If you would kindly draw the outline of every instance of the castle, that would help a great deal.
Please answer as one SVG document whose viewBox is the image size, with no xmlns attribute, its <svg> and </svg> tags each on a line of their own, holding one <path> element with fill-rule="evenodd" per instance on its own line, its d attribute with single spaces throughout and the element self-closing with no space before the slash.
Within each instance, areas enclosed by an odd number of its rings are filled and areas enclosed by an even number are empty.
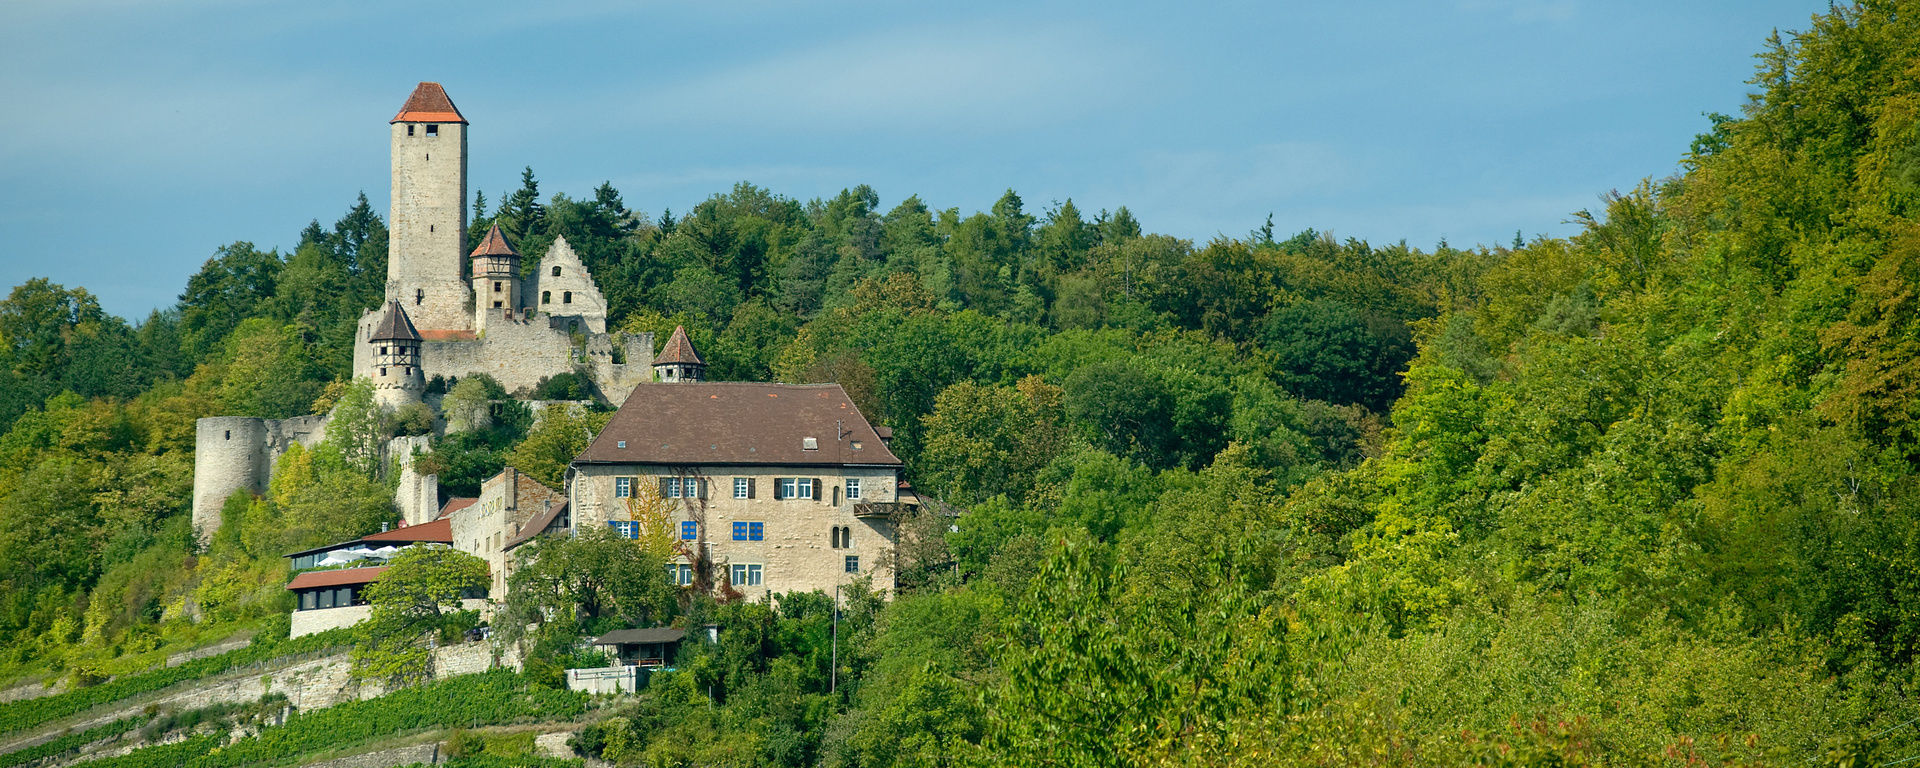
<svg viewBox="0 0 1920 768">
<path fill-rule="evenodd" d="M 389 123 L 391 166 L 388 275 L 383 306 L 366 311 L 357 327 L 352 376 L 373 380 L 377 403 L 396 409 L 423 399 L 430 378 L 489 374 L 510 392 L 526 393 L 547 377 L 570 372 L 584 375 L 611 402 L 620 403 L 637 385 L 654 379 L 653 334 L 627 335 L 607 332 L 607 304 L 588 270 L 563 237 L 555 240 L 531 274 L 522 274 L 522 256 L 496 225 L 471 252 L 466 248 L 468 123 L 438 82 L 421 82 Z M 233 417 L 202 418 L 197 425 L 192 521 L 202 543 L 220 526 L 220 509 L 229 495 L 242 488 L 264 493 L 275 460 L 295 443 L 311 448 L 324 438 L 326 417 L 319 414 L 285 420 Z M 398 503 L 407 519 L 437 511 L 437 490 L 419 478 L 403 477 Z M 414 447 L 419 441 L 400 440 L 388 452 Z"/>
<path fill-rule="evenodd" d="M 427 377 L 487 373 L 510 391 L 530 389 L 545 377 L 569 371 L 583 371 L 612 403 L 622 401 L 635 385 L 651 379 L 652 336 L 620 339 L 606 331 L 606 300 L 564 237 L 556 239 L 531 275 L 522 276 L 521 256 L 496 225 L 470 253 L 466 248 L 468 123 L 438 83 L 421 83 L 390 122 L 391 183 L 390 236 L 386 306 L 368 312 L 361 318 L 352 375 L 373 379 L 381 402 L 394 407 L 418 398 Z"/>
</svg>

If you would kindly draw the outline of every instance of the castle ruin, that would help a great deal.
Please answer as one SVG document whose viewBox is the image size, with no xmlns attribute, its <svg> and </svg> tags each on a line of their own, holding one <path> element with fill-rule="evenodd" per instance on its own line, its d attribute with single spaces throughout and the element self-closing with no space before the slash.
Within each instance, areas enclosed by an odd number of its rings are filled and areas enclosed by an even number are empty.
<svg viewBox="0 0 1920 768">
<path fill-rule="evenodd" d="M 391 166 L 388 272 L 383 306 L 368 310 L 357 324 L 352 375 L 374 381 L 377 402 L 392 410 L 422 400 L 428 380 L 486 373 L 511 392 L 526 394 L 548 377 L 569 372 L 585 376 L 611 402 L 619 403 L 638 385 L 653 379 L 653 336 L 608 333 L 606 302 L 587 269 L 564 238 L 557 238 L 530 274 L 523 274 L 521 255 L 496 225 L 471 252 L 465 247 L 469 124 L 437 82 L 421 82 L 389 123 Z M 192 521 L 203 544 L 219 526 L 221 508 L 229 495 L 242 489 L 263 493 L 277 459 L 294 443 L 310 447 L 322 440 L 327 416 L 319 414 L 284 420 L 231 417 L 202 418 L 197 425 Z M 428 503 L 421 488 L 402 488 L 402 512 Z"/>
</svg>

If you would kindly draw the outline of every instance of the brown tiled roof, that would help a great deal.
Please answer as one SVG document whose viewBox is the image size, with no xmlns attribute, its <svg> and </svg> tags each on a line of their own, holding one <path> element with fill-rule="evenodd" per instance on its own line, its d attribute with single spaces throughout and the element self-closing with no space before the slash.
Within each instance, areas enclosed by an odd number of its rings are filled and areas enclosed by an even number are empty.
<svg viewBox="0 0 1920 768">
<path fill-rule="evenodd" d="M 323 571 L 308 571 L 295 576 L 286 588 L 292 590 L 364 584 L 376 581 L 388 570 L 388 566 L 377 566 Z"/>
<path fill-rule="evenodd" d="M 480 243 L 471 253 L 469 257 L 494 256 L 519 256 L 517 252 L 501 231 L 496 222 L 490 228 Z"/>
<path fill-rule="evenodd" d="M 416 88 L 390 123 L 403 122 L 467 123 L 452 102 L 441 85 L 436 82 L 421 82 Z"/>
<path fill-rule="evenodd" d="M 656 366 L 666 364 L 705 365 L 695 350 L 683 326 L 676 326 L 675 330 L 652 364 Z"/>
<path fill-rule="evenodd" d="M 420 338 L 424 341 L 472 341 L 478 338 L 477 333 L 469 330 L 428 330 L 420 333 Z"/>
<path fill-rule="evenodd" d="M 687 634 L 685 630 L 663 627 L 655 628 L 638 628 L 614 630 L 592 641 L 592 645 L 614 645 L 672 643 L 682 641 Z"/>
<path fill-rule="evenodd" d="M 435 519 L 445 518 L 477 502 L 478 498 L 462 497 L 449 498 L 450 499 L 441 509 Z"/>
<path fill-rule="evenodd" d="M 586 463 L 692 465 L 739 464 L 766 465 L 868 465 L 897 466 L 901 463 L 879 439 L 874 430 L 839 384 L 796 385 L 730 382 L 648 383 L 638 384 L 608 424 L 576 461 Z M 804 439 L 813 437 L 817 449 L 806 450 Z"/>
<path fill-rule="evenodd" d="M 513 537 L 503 546 L 503 551 L 510 551 L 538 535 L 549 527 L 555 519 L 565 512 L 568 507 L 569 501 L 563 500 L 553 505 L 544 512 L 534 517 Z"/>
<path fill-rule="evenodd" d="M 444 518 L 433 521 L 394 529 L 364 536 L 358 541 L 371 543 L 420 542 L 452 543 L 451 520 Z"/>
<path fill-rule="evenodd" d="M 398 301 L 389 301 L 383 318 L 370 338 L 375 341 L 388 340 L 420 341 L 422 337 Z"/>
</svg>

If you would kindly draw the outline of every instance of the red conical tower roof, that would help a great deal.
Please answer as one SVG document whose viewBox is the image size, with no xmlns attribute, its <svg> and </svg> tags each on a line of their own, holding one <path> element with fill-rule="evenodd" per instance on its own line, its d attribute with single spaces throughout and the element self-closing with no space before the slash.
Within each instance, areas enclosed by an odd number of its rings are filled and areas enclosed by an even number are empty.
<svg viewBox="0 0 1920 768">
<path fill-rule="evenodd" d="M 676 326 L 675 330 L 657 358 L 652 362 L 656 366 L 667 364 L 692 365 L 704 366 L 704 362 L 696 352 L 683 326 Z"/>
<path fill-rule="evenodd" d="M 416 88 L 390 123 L 405 122 L 458 123 L 468 124 L 438 82 L 420 82 Z"/>
<path fill-rule="evenodd" d="M 471 253 L 469 257 L 494 256 L 519 256 L 518 252 L 504 235 L 496 222 L 490 228 L 480 243 Z"/>
</svg>

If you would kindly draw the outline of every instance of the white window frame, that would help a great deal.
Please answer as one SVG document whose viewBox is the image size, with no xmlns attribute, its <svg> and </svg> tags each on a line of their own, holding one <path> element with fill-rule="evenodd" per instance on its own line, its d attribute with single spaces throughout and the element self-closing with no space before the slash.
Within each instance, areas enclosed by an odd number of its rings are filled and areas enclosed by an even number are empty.
<svg viewBox="0 0 1920 768">
<path fill-rule="evenodd" d="M 861 499 L 862 485 L 862 478 L 850 477 L 844 479 L 846 497 L 849 501 Z"/>
<path fill-rule="evenodd" d="M 634 478 L 628 477 L 616 477 L 614 480 L 614 498 L 631 498 L 633 495 Z"/>
<path fill-rule="evenodd" d="M 733 498 L 738 499 L 746 499 L 750 497 L 751 487 L 751 479 L 743 477 L 735 477 L 733 480 Z"/>
<path fill-rule="evenodd" d="M 846 555 L 843 562 L 843 566 L 846 573 L 859 574 L 861 568 L 859 555 Z"/>
<path fill-rule="evenodd" d="M 732 587 L 755 587 L 764 585 L 764 565 L 757 563 L 736 563 L 731 565 Z"/>
<path fill-rule="evenodd" d="M 664 477 L 665 498 L 672 499 L 682 498 L 682 478 L 678 477 Z"/>
<path fill-rule="evenodd" d="M 814 500 L 814 478 L 793 478 L 777 478 L 775 482 L 779 484 L 779 497 L 784 500 Z"/>
</svg>

